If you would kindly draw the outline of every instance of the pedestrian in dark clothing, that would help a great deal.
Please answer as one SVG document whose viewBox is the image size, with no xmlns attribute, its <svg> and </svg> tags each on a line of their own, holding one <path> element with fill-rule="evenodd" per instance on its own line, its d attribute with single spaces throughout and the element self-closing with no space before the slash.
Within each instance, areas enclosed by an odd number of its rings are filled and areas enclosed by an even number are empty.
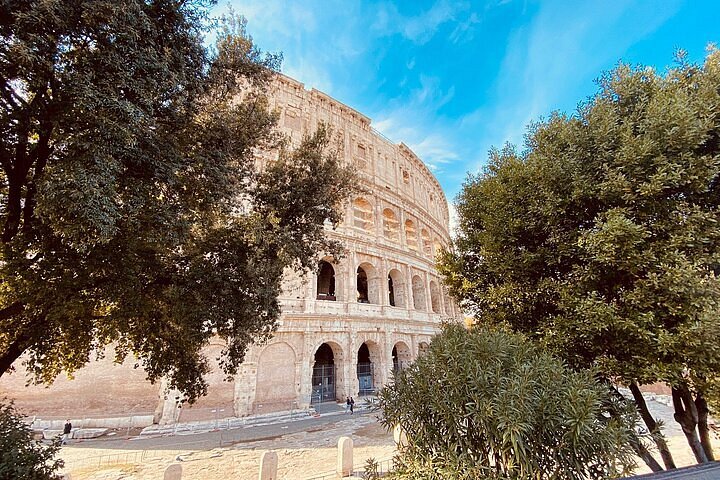
<svg viewBox="0 0 720 480">
<path fill-rule="evenodd" d="M 345 412 L 343 413 L 347 414 L 350 410 L 351 409 L 350 396 L 346 397 L 346 401 Z"/>
<path fill-rule="evenodd" d="M 349 399 L 350 405 L 350 414 L 353 414 L 354 410 L 354 405 L 355 403 L 353 397 L 350 397 L 350 401 Z"/>
<path fill-rule="evenodd" d="M 72 425 L 69 419 L 67 419 L 65 424 L 64 426 L 63 433 L 62 444 L 66 444 L 69 440 L 72 429 Z"/>
</svg>

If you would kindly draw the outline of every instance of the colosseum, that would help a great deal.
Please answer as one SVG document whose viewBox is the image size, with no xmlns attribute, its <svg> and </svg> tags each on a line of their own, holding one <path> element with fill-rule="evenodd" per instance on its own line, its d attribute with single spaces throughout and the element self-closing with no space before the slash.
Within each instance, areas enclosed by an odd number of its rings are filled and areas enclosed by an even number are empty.
<svg viewBox="0 0 720 480">
<path fill-rule="evenodd" d="M 286 277 L 281 298 L 282 314 L 276 334 L 269 342 L 251 347 L 237 376 L 228 383 L 218 370 L 209 376 L 209 394 L 188 408 L 177 409 L 176 394 L 164 395 L 164 386 L 152 386 L 144 380 L 142 372 L 125 365 L 115 366 L 108 360 L 98 361 L 77 373 L 75 380 L 59 379 L 51 388 L 25 387 L 22 369 L 0 382 L 0 390 L 16 399 L 17 405 L 28 413 L 50 417 L 90 418 L 154 413 L 155 422 L 165 423 L 204 420 L 309 408 L 313 405 L 372 394 L 389 381 L 393 370 L 401 369 L 420 355 L 438 330 L 441 320 L 459 318 L 459 311 L 445 291 L 433 263 L 437 250 L 449 242 L 449 213 L 442 187 L 424 163 L 404 144 L 394 144 L 372 128 L 369 118 L 315 89 L 307 90 L 301 82 L 279 75 L 270 96 L 270 106 L 280 114 L 279 127 L 295 145 L 322 121 L 332 126 L 346 161 L 356 167 L 363 193 L 347 204 L 343 223 L 327 234 L 342 241 L 348 253 L 335 264 L 331 258 L 319 258 L 318 270 L 302 278 Z M 210 345 L 208 358 L 216 358 L 223 345 Z"/>
</svg>

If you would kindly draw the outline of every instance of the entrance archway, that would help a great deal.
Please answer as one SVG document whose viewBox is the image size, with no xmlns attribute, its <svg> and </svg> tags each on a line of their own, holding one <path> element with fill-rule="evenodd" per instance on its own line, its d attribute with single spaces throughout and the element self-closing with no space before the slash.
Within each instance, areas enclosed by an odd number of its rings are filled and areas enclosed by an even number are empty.
<svg viewBox="0 0 720 480">
<path fill-rule="evenodd" d="M 378 355 L 378 346 L 372 342 L 364 342 L 360 347 L 358 351 L 357 366 L 357 375 L 359 386 L 359 395 L 361 396 L 374 394 L 376 391 L 376 381 L 375 372 L 376 364 L 379 360 Z"/>
<path fill-rule="evenodd" d="M 312 377 L 312 384 L 311 403 L 314 404 L 332 401 L 336 401 L 336 374 L 335 357 L 333 350 L 329 344 L 324 343 L 315 352 Z"/>
</svg>

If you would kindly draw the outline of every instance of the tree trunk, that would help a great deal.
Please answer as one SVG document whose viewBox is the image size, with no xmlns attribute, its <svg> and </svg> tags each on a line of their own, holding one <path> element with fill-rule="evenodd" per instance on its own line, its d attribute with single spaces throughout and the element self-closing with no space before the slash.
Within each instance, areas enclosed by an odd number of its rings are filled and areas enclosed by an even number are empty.
<svg viewBox="0 0 720 480">
<path fill-rule="evenodd" d="M 641 439 L 633 432 L 631 437 L 630 444 L 634 451 L 653 472 L 657 472 L 664 471 L 662 467 L 644 445 Z M 603 380 L 608 387 L 613 396 L 624 402 L 630 401 L 624 397 L 617 389 L 615 386 L 606 379 Z M 617 412 L 611 410 L 610 415 L 617 415 Z"/>
<path fill-rule="evenodd" d="M 636 406 L 656 445 L 661 456 L 666 469 L 675 469 L 676 467 L 674 460 L 662 432 L 653 416 L 650 413 L 644 398 L 636 382 L 632 381 L 630 385 L 630 389 L 634 398 Z"/>
<path fill-rule="evenodd" d="M 673 403 L 675 411 L 674 416 L 675 420 L 680 424 L 688 442 L 698 463 L 704 463 L 708 462 L 708 458 L 698 436 L 697 432 L 698 418 L 697 409 L 687 385 L 681 385 L 676 387 L 672 387 L 672 393 Z"/>
<path fill-rule="evenodd" d="M 707 403 L 702 394 L 697 394 L 695 400 L 698 417 L 698 428 L 701 444 L 709 461 L 714 461 L 715 459 L 711 441 L 708 420 L 709 411 Z"/>
</svg>

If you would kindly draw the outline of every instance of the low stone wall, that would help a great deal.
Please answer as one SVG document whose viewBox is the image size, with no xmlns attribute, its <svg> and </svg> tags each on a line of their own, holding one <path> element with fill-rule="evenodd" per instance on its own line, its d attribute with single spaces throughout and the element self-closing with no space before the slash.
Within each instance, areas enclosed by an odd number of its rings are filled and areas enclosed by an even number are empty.
<svg viewBox="0 0 720 480">
<path fill-rule="evenodd" d="M 153 415 L 132 415 L 134 416 L 118 417 L 95 418 L 69 419 L 74 427 L 83 429 L 94 428 L 110 429 L 119 428 L 141 428 L 149 426 L 153 424 Z M 53 430 L 62 430 L 66 421 L 65 419 L 45 419 L 35 418 L 31 424 L 31 428 L 36 431 Z"/>
</svg>

